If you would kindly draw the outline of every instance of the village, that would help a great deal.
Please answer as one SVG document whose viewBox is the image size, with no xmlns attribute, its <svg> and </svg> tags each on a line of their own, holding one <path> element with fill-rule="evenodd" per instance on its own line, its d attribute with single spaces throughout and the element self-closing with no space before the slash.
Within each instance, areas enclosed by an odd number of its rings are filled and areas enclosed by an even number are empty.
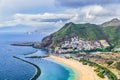
<svg viewBox="0 0 120 80">
<path fill-rule="evenodd" d="M 87 41 L 81 38 L 75 37 L 71 38 L 70 40 L 66 41 L 64 41 L 61 45 L 56 47 L 55 49 L 55 53 L 66 53 L 75 52 L 84 51 L 82 50 L 86 51 L 98 49 L 104 49 L 110 46 L 110 45 L 107 41 L 103 39 L 101 40 L 91 41 Z"/>
</svg>

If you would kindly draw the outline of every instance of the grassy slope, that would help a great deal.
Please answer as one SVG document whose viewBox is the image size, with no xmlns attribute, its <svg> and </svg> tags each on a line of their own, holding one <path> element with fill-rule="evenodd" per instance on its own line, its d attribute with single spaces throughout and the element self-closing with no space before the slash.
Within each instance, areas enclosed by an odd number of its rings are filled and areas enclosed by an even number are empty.
<svg viewBox="0 0 120 80">
<path fill-rule="evenodd" d="M 59 42 L 61 42 L 59 41 L 66 37 L 79 36 L 81 38 L 83 38 L 89 40 L 94 40 L 98 39 L 103 38 L 105 37 L 102 31 L 102 30 L 98 25 L 86 23 L 87 24 L 77 24 L 69 23 L 65 25 L 65 26 L 55 33 L 54 34 L 54 40 L 53 38 L 54 42 L 53 40 L 54 44 L 55 44 Z"/>
<path fill-rule="evenodd" d="M 120 47 L 120 31 L 119 27 L 113 26 L 106 26 L 108 27 L 104 27 L 103 30 L 104 34 L 107 36 L 111 43 L 117 46 L 118 47 Z"/>
<path fill-rule="evenodd" d="M 52 46 L 56 47 L 55 46 L 60 44 L 62 42 L 66 40 L 68 40 L 72 37 L 74 36 L 78 36 L 79 38 L 83 38 L 87 40 L 92 40 L 105 39 L 109 41 L 116 46 L 120 47 L 120 27 L 114 26 L 108 26 L 104 27 L 93 24 L 88 23 L 84 24 L 75 24 L 71 22 L 66 24 L 65 24 L 61 29 L 51 35 L 53 36 L 51 40 L 52 44 L 51 42 Z"/>
</svg>

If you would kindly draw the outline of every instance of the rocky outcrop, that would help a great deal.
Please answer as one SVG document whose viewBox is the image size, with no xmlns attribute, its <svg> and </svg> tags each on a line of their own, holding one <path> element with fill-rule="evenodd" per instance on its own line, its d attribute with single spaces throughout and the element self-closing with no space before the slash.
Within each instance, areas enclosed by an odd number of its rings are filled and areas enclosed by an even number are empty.
<svg viewBox="0 0 120 80">
<path fill-rule="evenodd" d="M 54 34 L 52 34 L 44 38 L 43 39 L 40 43 L 35 43 L 34 46 L 36 48 L 46 48 L 55 47 L 57 45 L 61 44 L 63 41 L 71 39 L 71 37 L 74 37 L 72 36 L 66 36 L 58 40 L 55 40 L 56 36 L 55 38 Z"/>
<path fill-rule="evenodd" d="M 53 34 L 51 34 L 51 35 L 44 38 L 43 39 L 40 43 L 35 43 L 33 47 L 38 48 L 47 48 L 51 47 L 53 40 Z"/>
</svg>

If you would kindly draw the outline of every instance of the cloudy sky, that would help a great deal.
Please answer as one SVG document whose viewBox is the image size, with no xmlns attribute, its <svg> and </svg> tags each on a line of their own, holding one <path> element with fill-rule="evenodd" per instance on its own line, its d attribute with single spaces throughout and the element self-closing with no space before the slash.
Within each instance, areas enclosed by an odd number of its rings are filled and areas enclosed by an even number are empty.
<svg viewBox="0 0 120 80">
<path fill-rule="evenodd" d="M 21 25 L 25 25 L 31 27 L 36 27 L 42 30 L 45 29 L 54 29 L 50 31 L 54 31 L 58 29 L 68 22 L 81 23 L 85 23 L 87 22 L 100 24 L 113 18 L 120 18 L 120 0 L 0 0 L 0 27 L 12 26 Z"/>
</svg>

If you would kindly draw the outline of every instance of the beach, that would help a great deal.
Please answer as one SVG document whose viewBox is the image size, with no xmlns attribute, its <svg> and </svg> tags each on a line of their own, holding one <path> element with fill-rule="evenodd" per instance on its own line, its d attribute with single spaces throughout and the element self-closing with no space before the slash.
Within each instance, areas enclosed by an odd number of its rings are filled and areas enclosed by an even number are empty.
<svg viewBox="0 0 120 80">
<path fill-rule="evenodd" d="M 74 79 L 79 80 L 107 80 L 106 76 L 104 79 L 103 79 L 97 76 L 97 73 L 94 72 L 94 68 L 87 65 L 84 65 L 76 60 L 72 59 L 68 59 L 61 57 L 50 55 L 50 58 L 58 62 L 67 66 L 68 67 L 69 67 L 75 71 L 75 76 L 76 78 Z"/>
</svg>

